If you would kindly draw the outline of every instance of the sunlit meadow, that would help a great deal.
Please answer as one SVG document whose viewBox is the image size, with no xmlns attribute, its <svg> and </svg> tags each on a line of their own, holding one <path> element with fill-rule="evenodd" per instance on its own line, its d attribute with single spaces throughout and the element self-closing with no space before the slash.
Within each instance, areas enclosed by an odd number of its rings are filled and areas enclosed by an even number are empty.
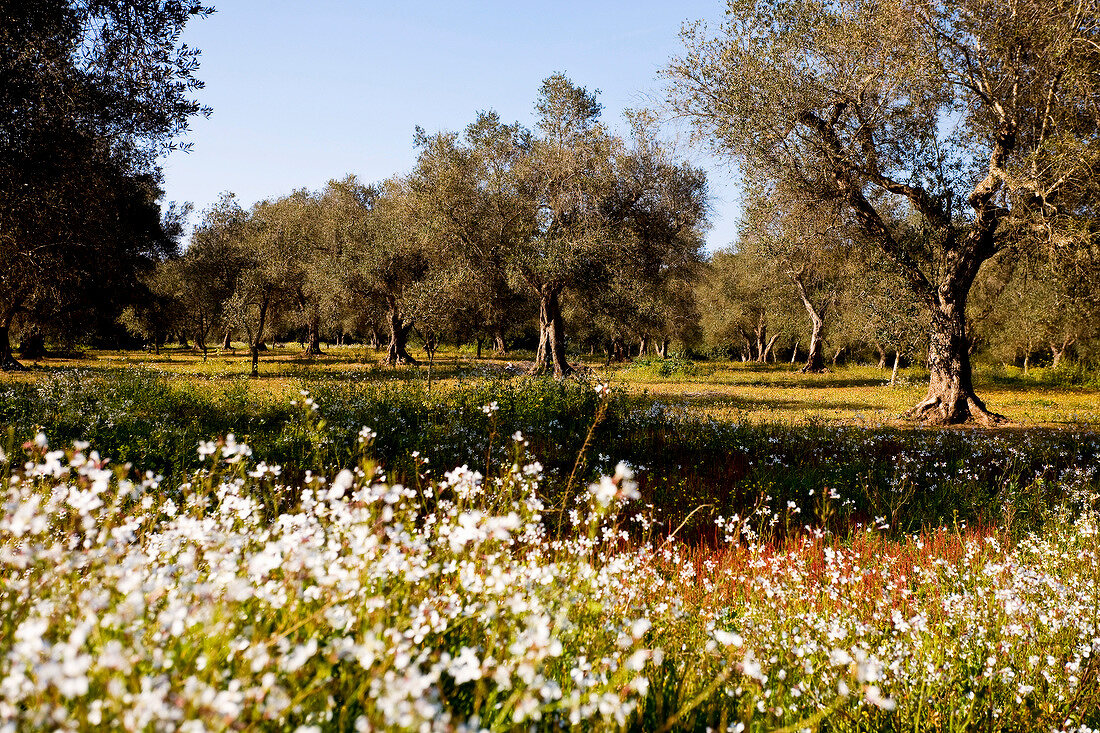
<svg viewBox="0 0 1100 733">
<path fill-rule="evenodd" d="M 854 451 L 889 448 L 893 470 L 878 489 L 840 480 L 751 487 L 720 512 L 701 505 L 673 525 L 662 513 L 660 480 L 602 453 L 594 427 L 615 420 L 616 396 L 604 387 L 535 387 L 485 393 L 495 398 L 448 413 L 488 432 L 471 431 L 479 460 L 454 468 L 415 450 L 401 480 L 386 473 L 381 435 L 369 424 L 356 428 L 351 461 L 334 449 L 344 414 L 305 391 L 293 399 L 298 435 L 319 452 L 306 472 L 277 466 L 230 433 L 192 443 L 193 466 L 167 479 L 137 465 L 114 465 L 85 442 L 51 445 L 45 433 L 8 449 L 0 463 L 4 509 L 0 527 L 0 725 L 5 730 L 487 730 L 584 728 L 654 730 L 1086 730 L 1100 725 L 1100 550 L 1098 539 L 1096 436 L 1045 446 L 961 437 L 971 454 L 941 440 L 938 448 L 894 446 L 897 436 L 859 438 Z M 583 445 L 556 471 L 539 461 L 531 432 L 501 433 L 556 394 L 587 417 Z M 949 482 L 1001 482 L 990 510 L 900 532 L 890 506 L 915 505 L 913 486 L 947 492 Z M 771 445 L 778 459 L 754 476 L 779 475 L 794 448 L 768 433 L 731 433 L 722 440 L 759 440 L 750 463 Z M 836 444 L 801 454 L 811 478 L 813 461 L 843 460 L 850 433 L 834 432 Z M 1045 450 L 1049 465 L 1029 468 L 1025 454 Z"/>
</svg>

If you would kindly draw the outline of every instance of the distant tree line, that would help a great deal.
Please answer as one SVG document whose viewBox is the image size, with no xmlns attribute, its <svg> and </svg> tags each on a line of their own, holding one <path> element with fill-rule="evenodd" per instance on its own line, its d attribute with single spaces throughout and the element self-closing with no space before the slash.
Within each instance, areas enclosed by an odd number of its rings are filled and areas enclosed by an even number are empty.
<svg viewBox="0 0 1100 733">
<path fill-rule="evenodd" d="M 539 90 L 536 129 L 501 122 L 494 112 L 481 113 L 462 134 L 417 132 L 418 159 L 412 173 L 368 185 L 351 176 L 331 182 L 321 191 L 302 190 L 243 209 L 230 194 L 205 213 L 185 253 L 162 263 L 145 282 L 153 297 L 125 311 L 126 326 L 156 346 L 172 335 L 189 340 L 205 353 L 212 341 L 245 340 L 251 352 L 254 372 L 266 338 L 297 333 L 308 355 L 318 353 L 322 342 L 350 338 L 388 344 L 388 363 L 416 363 L 409 349 L 409 336 L 417 333 L 429 355 L 441 340 L 491 345 L 499 353 L 526 334 L 537 354 L 531 371 L 561 376 L 573 370 L 566 356 L 566 331 L 577 346 L 623 358 L 630 343 L 644 340 L 664 355 L 673 341 L 691 342 L 698 321 L 691 290 L 701 268 L 707 205 L 706 175 L 673 158 L 657 137 L 652 113 L 629 113 L 629 136 L 612 135 L 599 120 L 601 108 L 594 94 L 555 74 Z"/>
<path fill-rule="evenodd" d="M 597 96 L 558 73 L 542 82 L 532 129 L 481 112 L 463 132 L 415 133 L 418 158 L 411 173 L 370 184 L 351 176 L 243 208 L 230 193 L 204 213 L 185 251 L 178 249 L 186 209 L 161 210 L 157 156 L 174 148 L 190 117 L 208 112 L 190 98 L 198 54 L 178 41 L 186 20 L 212 11 L 196 2 L 34 1 L 0 5 L 0 365 L 17 369 L 10 339 L 19 338 L 24 358 L 40 353 L 45 338 L 77 339 L 123 327 L 156 349 L 173 337 L 202 351 L 244 340 L 256 375 L 260 353 L 270 339 L 298 338 L 309 356 L 327 343 L 354 340 L 386 347 L 388 363 L 414 363 L 409 339 L 416 336 L 429 360 L 443 340 L 504 352 L 518 344 L 535 352 L 531 372 L 564 376 L 572 370 L 567 351 L 602 352 L 609 361 L 671 349 L 763 362 L 785 359 L 812 373 L 845 358 L 870 359 L 885 367 L 920 361 L 930 372 L 928 393 L 911 415 L 926 422 L 999 422 L 973 390 L 971 362 L 976 357 L 1021 365 L 1100 362 L 1100 189 L 1100 1 L 842 0 L 830 3 L 731 0 L 722 26 L 685 28 L 686 53 L 667 68 L 671 110 L 692 122 L 699 137 L 738 165 L 743 177 L 744 213 L 736 246 L 704 257 L 708 207 L 706 177 L 663 144 L 652 112 L 627 113 L 628 133 L 617 136 L 601 122 Z"/>
</svg>

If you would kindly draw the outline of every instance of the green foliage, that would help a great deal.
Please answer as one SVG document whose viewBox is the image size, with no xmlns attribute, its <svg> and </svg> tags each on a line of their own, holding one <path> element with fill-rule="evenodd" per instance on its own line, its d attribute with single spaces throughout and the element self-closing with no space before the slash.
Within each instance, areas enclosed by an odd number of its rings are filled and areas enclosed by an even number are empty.
<svg viewBox="0 0 1100 733">
<path fill-rule="evenodd" d="M 999 365 L 988 370 L 988 378 L 997 384 L 1026 387 L 1071 388 L 1100 388 L 1100 372 L 1085 363 L 1064 361 L 1056 366 L 1040 367 L 1031 369 L 1025 373 L 1017 367 Z"/>
<path fill-rule="evenodd" d="M 114 0 L 91 2 L 62 0 L 54 2 L 5 2 L 0 8 L 0 272 L 0 368 L 15 368 L 8 337 L 15 315 L 55 330 L 91 330 L 100 318 L 112 323 L 125 304 L 143 301 L 138 277 L 176 249 L 177 222 L 161 221 L 158 156 L 171 151 L 193 115 L 209 113 L 190 96 L 203 85 L 195 76 L 199 52 L 180 41 L 187 21 L 213 12 L 196 0 L 145 2 Z"/>
<path fill-rule="evenodd" d="M 637 402 L 614 390 L 599 422 L 600 397 L 589 384 L 545 379 L 477 379 L 448 390 L 428 392 L 424 383 L 314 381 L 295 405 L 265 403 L 250 397 L 242 381 L 214 395 L 175 385 L 147 371 L 135 370 L 109 376 L 66 370 L 35 385 L 16 383 L 0 387 L 0 425 L 14 426 L 20 442 L 42 430 L 55 445 L 88 439 L 116 463 L 131 462 L 167 476 L 180 476 L 201 465 L 195 447 L 210 436 L 234 435 L 251 446 L 257 459 L 282 466 L 288 476 L 354 465 L 359 455 L 359 433 L 364 426 L 378 434 L 376 456 L 391 478 L 412 482 L 426 458 L 429 468 L 467 465 L 482 472 L 509 459 L 511 436 L 519 431 L 546 470 L 545 499 L 557 507 L 591 428 L 591 440 L 576 474 L 579 482 L 610 471 L 622 459 L 637 469 L 642 494 L 669 530 L 691 516 L 683 534 L 704 537 L 713 531 L 713 516 L 786 511 L 791 501 L 801 515 L 776 527 L 794 533 L 804 524 L 842 531 L 853 523 L 882 520 L 898 533 L 958 521 L 972 524 L 997 521 L 1005 512 L 1018 512 L 1010 506 L 1021 488 L 1041 479 L 1047 487 L 1069 485 L 1097 491 L 1100 438 L 1093 430 L 1017 430 L 994 433 L 913 431 L 904 429 L 847 427 L 818 423 L 788 426 L 717 422 L 690 416 L 669 404 Z M 674 359 L 639 363 L 631 369 L 686 370 L 692 362 Z M 826 522 L 818 515 L 821 496 L 827 489 L 839 495 Z"/>
</svg>

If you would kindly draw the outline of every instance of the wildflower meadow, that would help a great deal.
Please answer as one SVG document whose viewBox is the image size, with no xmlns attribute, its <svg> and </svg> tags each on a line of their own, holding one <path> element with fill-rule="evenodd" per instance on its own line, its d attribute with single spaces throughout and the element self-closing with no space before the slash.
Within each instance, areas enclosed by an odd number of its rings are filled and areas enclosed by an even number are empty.
<svg viewBox="0 0 1100 733">
<path fill-rule="evenodd" d="M 1088 731 L 1100 726 L 1100 513 L 1095 503 L 1100 439 L 1086 431 L 1040 435 L 870 432 L 837 426 L 787 430 L 729 426 L 717 437 L 741 478 L 725 485 L 726 500 L 675 504 L 672 493 L 708 498 L 697 485 L 715 473 L 672 470 L 669 460 L 703 461 L 710 454 L 702 423 L 673 455 L 655 438 L 658 425 L 685 432 L 691 425 L 659 410 L 641 409 L 604 385 L 536 383 L 455 388 L 432 403 L 390 400 L 388 422 L 364 394 L 304 389 L 288 405 L 277 437 L 257 429 L 262 448 L 231 432 L 195 440 L 186 461 L 153 469 L 112 460 L 93 443 L 11 432 L 0 462 L 0 730 L 489 730 L 544 729 L 749 731 L 1014 730 Z M 441 465 L 422 444 L 398 462 L 385 450 L 385 434 L 407 447 L 397 424 L 413 420 L 421 431 L 440 431 L 439 414 L 464 421 L 435 438 L 466 461 Z M 116 394 L 173 389 L 147 376 L 115 386 Z M 545 425 L 559 419 L 560 436 L 516 426 L 536 415 Z M 26 406 L 58 385 L 42 383 L 20 394 Z M 98 383 L 98 410 L 109 415 L 110 390 Z M 607 453 L 619 439 L 631 460 L 618 461 Z M 555 464 L 551 442 L 573 454 Z M 379 420 L 349 428 L 354 414 Z M 52 402 L 61 413 L 76 403 Z"/>
</svg>

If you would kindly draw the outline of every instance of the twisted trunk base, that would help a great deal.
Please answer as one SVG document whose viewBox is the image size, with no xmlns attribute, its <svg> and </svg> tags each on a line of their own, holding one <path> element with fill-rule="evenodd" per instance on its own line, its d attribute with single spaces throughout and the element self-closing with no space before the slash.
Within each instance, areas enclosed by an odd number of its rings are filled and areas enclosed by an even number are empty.
<svg viewBox="0 0 1100 733">
<path fill-rule="evenodd" d="M 552 375 L 558 379 L 573 372 L 573 368 L 567 362 L 565 350 L 563 321 L 559 301 L 559 292 L 547 288 L 540 295 L 540 339 L 535 360 L 529 373 L 533 375 Z"/>
<path fill-rule="evenodd" d="M 407 350 L 408 337 L 413 327 L 413 323 L 405 323 L 403 319 L 398 313 L 395 308 L 391 307 L 388 316 L 390 328 L 390 341 L 387 356 L 387 364 L 392 365 L 403 364 L 418 365 L 420 362 L 409 354 Z"/>
<path fill-rule="evenodd" d="M 807 359 L 805 364 L 800 371 L 802 373 L 822 373 L 826 372 L 823 357 L 823 335 L 824 322 L 819 319 L 813 322 L 813 326 Z"/>
<path fill-rule="evenodd" d="M 930 376 L 928 392 L 923 400 L 906 413 L 906 417 L 931 425 L 952 425 L 973 422 L 986 426 L 1002 425 L 1009 421 L 1004 416 L 991 412 L 974 392 L 972 381 L 972 369 L 969 357 L 969 344 L 965 331 L 964 306 L 965 294 L 955 293 L 953 298 L 943 297 L 942 293 L 933 310 L 929 352 L 929 364 Z"/>
<path fill-rule="evenodd" d="M 323 354 L 320 343 L 319 332 L 319 324 L 311 321 L 308 327 L 307 339 L 303 355 L 306 357 L 311 357 Z"/>
<path fill-rule="evenodd" d="M 938 384 L 930 385 L 929 391 L 924 399 L 904 415 L 909 418 L 930 425 L 953 425 L 973 422 L 989 427 L 1010 423 L 1007 418 L 988 409 L 982 400 L 975 395 L 972 389 L 964 389 L 956 382 L 952 384 Z"/>
</svg>

